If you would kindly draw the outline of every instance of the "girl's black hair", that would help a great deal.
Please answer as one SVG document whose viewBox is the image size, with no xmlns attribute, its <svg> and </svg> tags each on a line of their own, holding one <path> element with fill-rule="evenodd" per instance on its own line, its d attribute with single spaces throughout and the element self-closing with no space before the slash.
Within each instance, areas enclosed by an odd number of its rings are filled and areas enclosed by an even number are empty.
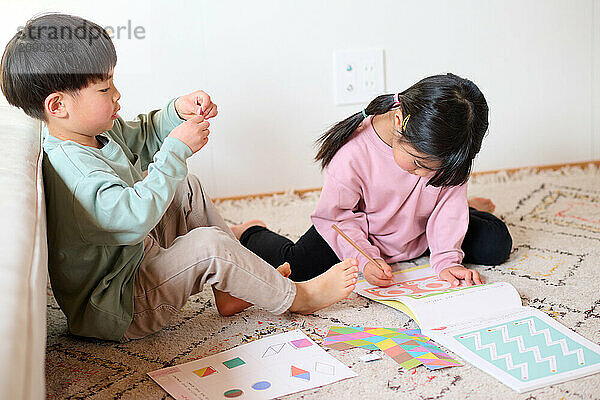
<svg viewBox="0 0 600 400">
<path fill-rule="evenodd" d="M 8 43 L 3 53 L 0 68 L 0 84 L 2 92 L 10 104 L 22 108 L 27 115 L 45 121 L 44 102 L 47 96 L 54 92 L 60 91 L 75 93 L 92 83 L 107 79 L 117 60 L 114 46 L 107 32 L 100 26 L 83 18 L 65 14 L 51 13 L 36 17 L 28 21 L 24 27 L 20 29 Z"/>
<path fill-rule="evenodd" d="M 437 187 L 442 186 L 455 186 L 465 183 L 469 178 L 473 160 L 480 149 L 483 138 L 488 128 L 488 107 L 484 96 L 475 84 L 467 79 L 449 73 L 424 78 L 398 95 L 403 116 L 411 114 L 401 138 L 419 152 L 427 155 L 426 159 L 439 163 L 439 167 L 427 184 Z M 321 162 L 322 168 L 326 167 L 340 148 L 349 141 L 360 124 L 365 119 L 362 112 L 358 112 L 333 126 L 316 141 L 319 147 L 315 160 Z M 392 94 L 377 96 L 365 109 L 366 115 L 375 115 L 384 114 L 398 106 Z"/>
</svg>

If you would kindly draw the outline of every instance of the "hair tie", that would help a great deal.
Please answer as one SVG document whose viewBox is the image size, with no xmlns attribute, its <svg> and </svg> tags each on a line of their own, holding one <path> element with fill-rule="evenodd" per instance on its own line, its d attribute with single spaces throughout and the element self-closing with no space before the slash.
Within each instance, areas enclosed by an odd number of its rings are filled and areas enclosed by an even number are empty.
<svg viewBox="0 0 600 400">
<path fill-rule="evenodd" d="M 406 129 L 406 126 L 410 117 L 410 114 L 408 114 L 404 119 L 402 125 L 402 132 L 404 133 Z"/>
<path fill-rule="evenodd" d="M 400 104 L 399 93 L 396 93 L 394 96 L 394 106 L 398 105 Z"/>
<path fill-rule="evenodd" d="M 362 113 L 363 118 L 364 118 L 366 119 L 368 115 L 367 116 L 366 109 L 364 109 L 363 108 Z"/>
</svg>

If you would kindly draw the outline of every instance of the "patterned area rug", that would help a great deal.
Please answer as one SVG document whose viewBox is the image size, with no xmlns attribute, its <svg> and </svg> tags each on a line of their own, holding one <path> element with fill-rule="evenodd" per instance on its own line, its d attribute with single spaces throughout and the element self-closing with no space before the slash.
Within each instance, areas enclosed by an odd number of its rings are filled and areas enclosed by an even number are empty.
<svg viewBox="0 0 600 400">
<path fill-rule="evenodd" d="M 166 399 L 171 398 L 147 376 L 147 372 L 201 358 L 271 334 L 299 328 L 320 344 L 331 325 L 417 328 L 412 320 L 398 311 L 355 295 L 313 315 L 301 316 L 288 313 L 277 317 L 253 307 L 233 317 L 223 318 L 216 312 L 211 291 L 207 290 L 191 298 L 179 315 L 162 331 L 145 339 L 122 344 L 77 338 L 68 334 L 65 318 L 48 290 L 48 335 L 46 369 L 48 399 Z M 593 342 L 600 342 L 600 169 L 591 166 L 583 170 L 575 168 L 541 172 L 522 171 L 512 175 L 501 173 L 472 178 L 469 195 L 491 197 L 497 206 L 496 214 L 506 221 L 513 236 L 514 246 L 510 260 L 498 267 L 474 266 L 488 281 L 503 281 L 511 283 L 521 295 L 524 304 L 543 311 Z M 324 399 L 390 399 L 394 398 L 413 399 L 599 399 L 600 374 L 540 389 L 520 395 L 471 365 L 431 371 L 421 366 L 408 372 L 387 357 L 369 364 L 362 363 L 358 358 L 370 350 L 357 348 L 341 352 L 328 349 L 329 353 L 354 370 L 360 376 L 314 390 L 298 393 L 285 398 Z M 290 194 L 252 200 L 221 202 L 219 207 L 228 222 L 235 223 L 254 218 L 263 219 L 271 228 L 295 240 L 310 226 L 309 217 L 318 199 L 318 192 L 300 197 Z M 428 262 L 426 257 L 405 264 L 420 265 Z"/>
</svg>

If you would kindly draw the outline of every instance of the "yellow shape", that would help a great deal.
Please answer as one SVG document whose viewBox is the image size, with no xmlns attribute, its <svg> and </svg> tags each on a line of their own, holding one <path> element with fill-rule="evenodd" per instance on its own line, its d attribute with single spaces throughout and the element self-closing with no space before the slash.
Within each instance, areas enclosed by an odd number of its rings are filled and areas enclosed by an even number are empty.
<svg viewBox="0 0 600 400">
<path fill-rule="evenodd" d="M 351 344 L 351 345 L 359 347 L 372 344 L 374 343 L 363 340 L 359 339 L 354 339 L 356 340 L 347 340 L 343 341 L 344 343 Z"/>
<path fill-rule="evenodd" d="M 375 346 L 382 350 L 385 350 L 389 348 L 397 346 L 397 345 L 393 340 L 389 339 L 386 339 L 382 341 L 377 343 L 374 343 Z"/>
<path fill-rule="evenodd" d="M 426 359 L 438 359 L 438 357 L 431 353 L 426 353 L 426 354 L 418 356 L 419 359 L 425 358 Z"/>
<path fill-rule="evenodd" d="M 391 338 L 396 337 L 403 337 L 407 334 L 405 334 L 401 332 L 395 331 L 390 331 L 390 332 L 379 336 Z"/>
<path fill-rule="evenodd" d="M 209 366 L 196 370 L 194 370 L 193 373 L 200 377 L 204 377 L 212 374 L 217 372 L 216 370 Z"/>
<path fill-rule="evenodd" d="M 395 332 L 389 329 L 381 328 L 376 328 L 374 329 L 370 329 L 365 331 L 371 334 L 379 336 L 390 335 L 388 334 L 392 333 L 398 334 L 398 332 Z"/>
<path fill-rule="evenodd" d="M 411 369 L 420 365 L 422 365 L 422 362 L 415 358 L 414 358 L 399 364 L 406 369 Z"/>
</svg>

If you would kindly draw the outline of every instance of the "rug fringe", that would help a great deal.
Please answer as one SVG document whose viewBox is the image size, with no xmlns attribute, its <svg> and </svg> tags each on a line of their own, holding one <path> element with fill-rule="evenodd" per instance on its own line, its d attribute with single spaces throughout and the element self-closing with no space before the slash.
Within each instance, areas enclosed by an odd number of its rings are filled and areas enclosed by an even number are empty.
<svg viewBox="0 0 600 400">
<path fill-rule="evenodd" d="M 289 206 L 295 204 L 299 205 L 306 200 L 318 200 L 321 191 L 310 192 L 300 195 L 293 189 L 289 189 L 284 194 L 274 194 L 274 195 L 251 199 L 225 200 L 219 202 L 219 208 L 226 206 L 231 207 L 247 207 L 249 203 L 264 206 L 271 206 L 275 207 L 284 205 Z"/>
<path fill-rule="evenodd" d="M 565 166 L 555 170 L 549 169 L 526 168 L 511 172 L 504 170 L 493 173 L 477 175 L 472 176 L 469 183 L 478 184 L 506 183 L 509 181 L 521 181 L 532 176 L 547 177 L 562 177 L 571 176 L 594 175 L 600 175 L 600 168 L 593 163 L 589 163 L 583 167 L 577 166 Z"/>
</svg>

